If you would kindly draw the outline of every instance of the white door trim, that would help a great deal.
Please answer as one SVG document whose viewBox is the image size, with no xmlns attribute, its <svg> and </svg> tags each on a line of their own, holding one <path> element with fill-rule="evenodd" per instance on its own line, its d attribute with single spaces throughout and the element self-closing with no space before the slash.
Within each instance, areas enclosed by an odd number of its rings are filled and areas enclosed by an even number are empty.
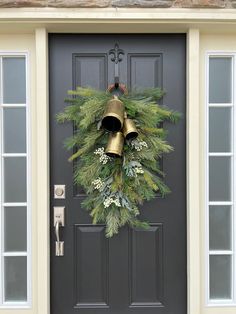
<svg viewBox="0 0 236 314">
<path fill-rule="evenodd" d="M 200 181 L 200 167 L 199 144 L 199 132 L 200 110 L 199 96 L 200 92 L 199 88 L 199 47 L 200 37 L 198 29 L 189 29 L 187 36 L 187 104 L 186 102 L 187 122 L 186 138 L 187 142 L 187 250 L 188 272 L 188 279 L 187 283 L 188 291 L 188 314 L 200 314 L 200 304 L 201 284 L 200 279 L 201 275 L 200 270 L 200 259 L 201 255 L 200 246 L 200 191 L 199 187 Z"/>
<path fill-rule="evenodd" d="M 199 183 L 200 172 L 199 151 L 199 68 L 199 29 L 189 29 L 187 33 L 187 128 L 187 244 L 188 272 L 188 314 L 200 314 L 200 233 L 199 202 L 200 198 Z M 37 158 L 38 162 L 37 166 L 38 172 L 37 180 L 38 230 L 38 313 L 50 314 L 50 292 L 49 285 L 50 279 L 49 256 L 49 245 L 50 241 L 49 234 L 49 197 L 50 193 L 49 186 L 49 127 L 48 112 L 49 108 L 48 97 L 48 52 L 47 48 L 48 40 L 48 36 L 46 28 L 39 28 L 35 30 L 36 44 L 36 80 L 37 84 L 36 89 L 37 123 Z"/>
<path fill-rule="evenodd" d="M 38 264 L 37 275 L 37 290 L 38 294 L 37 298 L 38 308 L 38 313 L 43 314 L 50 314 L 50 265 L 49 261 L 50 255 L 49 249 L 50 245 L 49 228 L 50 224 L 49 220 L 50 206 L 49 171 L 49 111 L 48 92 L 49 88 L 48 83 L 48 36 L 46 28 L 38 28 L 35 32 L 36 54 L 36 108 L 37 124 L 36 128 L 37 154 L 37 227 L 37 253 L 38 257 L 37 260 Z"/>
</svg>

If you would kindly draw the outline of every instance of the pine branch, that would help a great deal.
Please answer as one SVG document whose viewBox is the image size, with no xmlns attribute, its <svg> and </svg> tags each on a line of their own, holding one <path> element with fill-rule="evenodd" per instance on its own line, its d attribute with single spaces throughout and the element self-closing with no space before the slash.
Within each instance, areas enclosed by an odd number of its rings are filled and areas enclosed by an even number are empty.
<svg viewBox="0 0 236 314">
<path fill-rule="evenodd" d="M 76 129 L 73 135 L 66 139 L 64 144 L 66 148 L 74 151 L 69 160 L 74 162 L 74 184 L 82 186 L 87 195 L 86 199 L 82 202 L 82 206 L 88 211 L 94 224 L 101 223 L 106 223 L 106 236 L 111 237 L 118 233 L 119 229 L 126 224 L 135 228 L 148 228 L 149 224 L 138 219 L 140 213 L 139 206 L 145 201 L 153 199 L 157 192 L 163 197 L 170 191 L 163 181 L 164 175 L 160 167 L 159 158 L 165 153 L 170 153 L 174 149 L 166 140 L 167 132 L 163 127 L 163 122 L 167 121 L 175 123 L 180 119 L 180 114 L 170 110 L 166 107 L 160 106 L 156 103 L 165 93 L 159 88 L 154 88 L 134 91 L 127 95 L 123 95 L 119 98 L 124 104 L 128 117 L 133 119 L 137 127 L 139 135 L 137 141 L 124 141 L 123 158 L 108 158 L 104 153 L 109 133 L 99 127 L 108 101 L 113 97 L 109 93 L 88 88 L 77 87 L 74 91 L 69 91 L 66 100 L 67 105 L 63 111 L 56 116 L 58 123 L 72 122 Z M 98 148 L 99 153 L 95 152 Z"/>
</svg>

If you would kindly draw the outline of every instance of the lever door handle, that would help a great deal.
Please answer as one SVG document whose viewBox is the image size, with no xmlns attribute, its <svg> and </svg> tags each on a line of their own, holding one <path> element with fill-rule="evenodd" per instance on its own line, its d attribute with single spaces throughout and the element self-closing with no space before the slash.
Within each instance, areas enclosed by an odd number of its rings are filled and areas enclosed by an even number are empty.
<svg viewBox="0 0 236 314">
<path fill-rule="evenodd" d="M 58 221 L 56 221 L 55 226 L 55 232 L 56 238 L 56 242 L 60 242 L 60 238 L 59 231 L 61 223 Z"/>
<path fill-rule="evenodd" d="M 64 207 L 54 207 L 54 224 L 56 241 L 55 242 L 55 255 L 58 256 L 64 256 L 64 241 L 61 241 L 60 238 L 60 227 L 63 227 L 64 225 Z"/>
<path fill-rule="evenodd" d="M 55 226 L 55 233 L 56 237 L 55 248 L 55 255 L 58 256 L 64 256 L 64 241 L 60 241 L 60 236 L 59 232 L 61 224 L 59 221 L 56 221 Z"/>
</svg>

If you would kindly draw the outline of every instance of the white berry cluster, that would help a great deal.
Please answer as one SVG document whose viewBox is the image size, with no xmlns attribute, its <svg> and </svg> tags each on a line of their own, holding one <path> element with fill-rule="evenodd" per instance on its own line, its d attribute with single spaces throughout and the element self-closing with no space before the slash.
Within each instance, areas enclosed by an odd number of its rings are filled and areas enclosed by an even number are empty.
<svg viewBox="0 0 236 314">
<path fill-rule="evenodd" d="M 143 174 L 144 172 L 141 166 L 139 167 L 135 167 L 135 170 L 136 174 Z"/>
<path fill-rule="evenodd" d="M 105 208 L 108 208 L 113 202 L 116 206 L 121 207 L 121 205 L 119 200 L 120 199 L 116 197 L 116 198 L 109 196 L 111 197 L 106 198 L 103 203 Z"/>
<path fill-rule="evenodd" d="M 96 149 L 94 153 L 95 155 L 99 155 L 100 156 L 99 160 L 102 164 L 106 164 L 111 158 L 105 154 L 104 148 L 103 147 L 101 148 Z"/>
<path fill-rule="evenodd" d="M 95 190 L 99 190 L 100 192 L 104 189 L 104 185 L 105 185 L 103 181 L 102 181 L 100 177 L 98 177 L 98 178 L 92 181 L 92 184 Z"/>
<path fill-rule="evenodd" d="M 140 151 L 144 148 L 143 147 L 147 148 L 148 146 L 146 142 L 144 141 L 133 140 L 131 143 L 131 145 L 134 149 L 135 147 L 135 150 Z"/>
</svg>

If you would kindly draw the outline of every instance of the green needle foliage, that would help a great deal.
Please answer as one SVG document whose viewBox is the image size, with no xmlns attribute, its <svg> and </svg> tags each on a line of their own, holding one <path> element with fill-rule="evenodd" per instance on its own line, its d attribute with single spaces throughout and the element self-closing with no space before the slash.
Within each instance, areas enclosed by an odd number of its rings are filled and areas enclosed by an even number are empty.
<svg viewBox="0 0 236 314">
<path fill-rule="evenodd" d="M 87 195 L 82 205 L 89 211 L 94 224 L 101 223 L 106 223 L 106 236 L 111 237 L 119 232 L 119 228 L 127 224 L 133 227 L 139 227 L 148 228 L 148 222 L 140 221 L 138 217 L 140 213 L 139 207 L 144 201 L 153 199 L 157 192 L 162 196 L 170 192 L 168 188 L 163 181 L 164 174 L 160 170 L 159 160 L 163 153 L 168 153 L 174 149 L 166 141 L 166 132 L 163 128 L 163 121 L 178 122 L 179 114 L 157 104 L 157 101 L 163 97 L 163 91 L 158 88 L 146 89 L 142 91 L 135 91 L 127 95 L 118 97 L 124 104 L 128 116 L 135 122 L 139 135 L 137 139 L 130 141 L 125 141 L 122 158 L 109 158 L 104 152 L 108 139 L 109 132 L 101 128 L 101 121 L 107 102 L 113 97 L 110 93 L 87 88 L 77 87 L 76 90 L 67 92 L 71 96 L 66 99 L 67 105 L 63 111 L 56 116 L 59 123 L 70 122 L 74 123 L 76 131 L 73 136 L 65 140 L 66 149 L 72 149 L 73 153 L 69 160 L 75 162 L 74 183 L 83 187 Z"/>
</svg>

